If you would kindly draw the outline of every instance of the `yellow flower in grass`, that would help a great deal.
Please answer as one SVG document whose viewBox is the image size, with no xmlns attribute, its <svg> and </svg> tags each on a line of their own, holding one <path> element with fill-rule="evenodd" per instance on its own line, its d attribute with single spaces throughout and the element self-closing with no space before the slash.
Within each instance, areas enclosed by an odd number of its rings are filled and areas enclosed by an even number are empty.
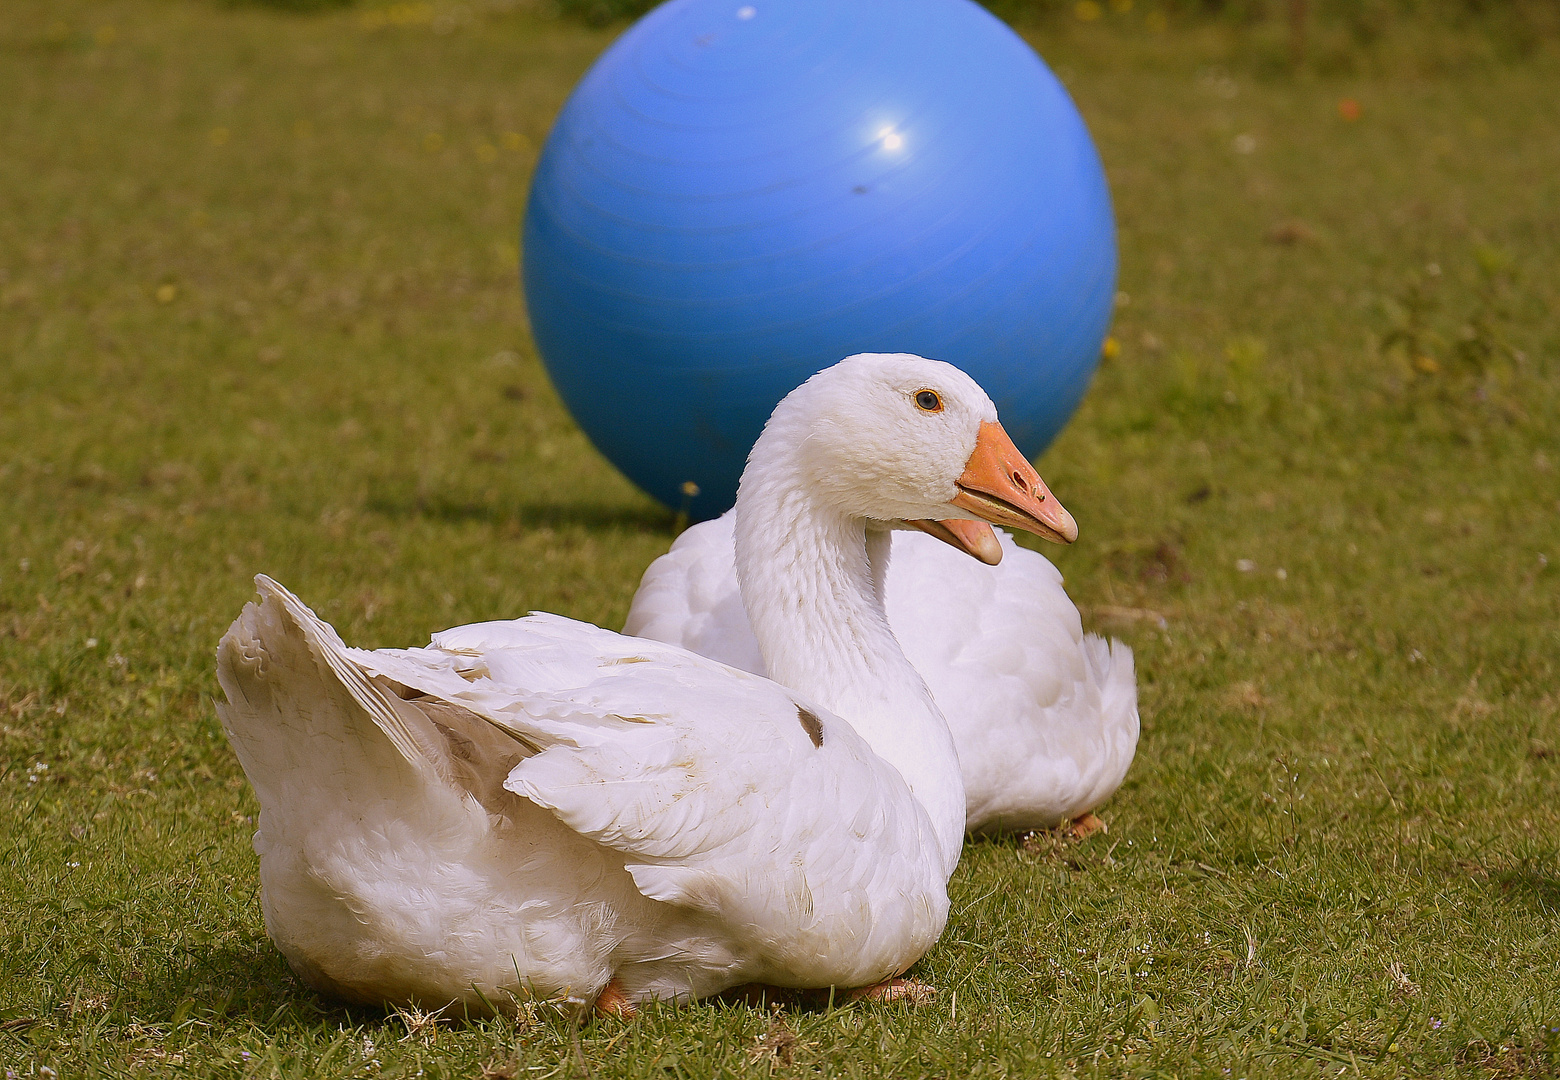
<svg viewBox="0 0 1560 1080">
<path fill-rule="evenodd" d="M 164 304 L 171 303 L 177 296 L 178 292 L 178 288 L 175 284 L 169 283 L 165 283 L 156 289 L 155 293 L 155 297 L 158 302 Z"/>
<path fill-rule="evenodd" d="M 1108 361 L 1113 360 L 1119 356 L 1121 352 L 1121 346 L 1118 340 L 1113 336 L 1108 336 L 1103 343 L 1101 350 L 1101 359 Z"/>
</svg>

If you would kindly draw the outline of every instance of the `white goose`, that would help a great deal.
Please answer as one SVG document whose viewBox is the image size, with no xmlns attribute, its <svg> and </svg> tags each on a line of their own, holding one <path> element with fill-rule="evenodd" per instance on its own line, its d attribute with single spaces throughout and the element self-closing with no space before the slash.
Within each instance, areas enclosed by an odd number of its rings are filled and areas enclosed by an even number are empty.
<svg viewBox="0 0 1560 1080">
<path fill-rule="evenodd" d="M 1139 730 L 1133 658 L 1128 646 L 1083 632 L 1078 611 L 1062 587 L 1062 576 L 1048 560 L 981 522 L 912 522 L 919 530 L 893 533 L 891 566 L 882 590 L 889 624 L 906 657 L 923 678 L 954 736 L 967 800 L 967 829 L 972 832 L 1024 831 L 1084 819 L 1118 789 L 1134 756 Z M 736 511 L 689 528 L 645 572 L 623 632 L 666 642 L 759 675 L 770 672 L 748 619 L 734 566 Z"/>
<path fill-rule="evenodd" d="M 543 614 L 440 632 L 425 650 L 351 650 L 297 599 L 268 578 L 218 647 L 223 723 L 262 806 L 256 841 L 267 930 L 296 971 L 318 990 L 353 1001 L 504 1007 L 516 996 L 562 997 L 622 1010 L 649 998 L 688 1000 L 743 983 L 894 991 L 895 981 L 941 934 L 964 829 L 964 795 L 948 726 L 890 632 L 880 593 L 889 544 L 869 522 L 978 516 L 1049 534 L 1074 536 L 1075 527 L 1001 430 L 989 397 L 951 366 L 908 356 L 855 357 L 813 377 L 776 408 L 743 473 L 735 526 L 735 569 L 771 683 L 674 647 Z"/>
</svg>

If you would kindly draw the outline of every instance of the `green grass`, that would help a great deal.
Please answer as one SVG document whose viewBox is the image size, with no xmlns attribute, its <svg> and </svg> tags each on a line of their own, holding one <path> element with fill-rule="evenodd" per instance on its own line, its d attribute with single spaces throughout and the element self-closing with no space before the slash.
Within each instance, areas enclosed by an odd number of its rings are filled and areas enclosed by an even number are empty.
<svg viewBox="0 0 1560 1080">
<path fill-rule="evenodd" d="M 1120 349 L 1041 470 L 1084 529 L 1075 549 L 1052 550 L 1089 621 L 1136 647 L 1145 727 L 1136 765 L 1106 813 L 1112 831 L 1077 845 L 972 843 L 956 877 L 949 932 L 918 970 L 943 991 L 933 1008 L 859 1007 L 789 1013 L 781 1058 L 757 1056 L 770 1017 L 745 1007 L 703 1005 L 583 1028 L 579 1049 L 596 1076 L 1547 1075 L 1560 1068 L 1560 308 L 1560 66 L 1550 51 L 1502 65 L 1431 34 L 1423 56 L 1341 74 L 1278 74 L 1233 31 L 1197 27 L 1163 35 L 1106 20 L 1041 26 L 1036 41 L 1075 93 L 1108 163 L 1121 225 Z M 555 108 L 610 35 L 498 6 L 369 8 L 307 16 L 173 0 L 12 0 L 0 36 L 0 794 L 0 1065 L 20 1075 L 478 1076 L 484 1063 L 536 1077 L 581 1075 L 568 1022 L 551 1012 L 409 1035 L 402 1019 L 339 1009 L 302 988 L 263 935 L 250 837 L 255 804 L 214 717 L 213 647 L 263 569 L 295 588 L 358 645 L 416 645 L 438 627 L 541 609 L 619 626 L 642 568 L 671 541 L 671 520 L 598 459 L 561 409 L 527 340 L 513 247 L 529 170 Z"/>
</svg>

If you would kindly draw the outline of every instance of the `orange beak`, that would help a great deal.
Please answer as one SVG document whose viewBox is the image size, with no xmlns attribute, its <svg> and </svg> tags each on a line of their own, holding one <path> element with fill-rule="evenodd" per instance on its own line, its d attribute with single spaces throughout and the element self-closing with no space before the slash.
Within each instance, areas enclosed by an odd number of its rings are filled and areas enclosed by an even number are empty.
<svg viewBox="0 0 1560 1080">
<path fill-rule="evenodd" d="M 921 519 L 909 521 L 905 523 L 939 539 L 989 565 L 997 565 L 1001 561 L 1003 553 L 999 542 L 991 526 L 985 523 L 963 519 L 934 520 Z"/>
<path fill-rule="evenodd" d="M 997 422 L 982 422 L 976 444 L 957 483 L 958 493 L 951 501 L 953 505 L 991 523 L 1025 531 L 1059 543 L 1073 543 L 1079 534 L 1076 522 L 1054 497 L 1036 471 L 1013 444 L 1004 429 Z M 981 559 L 980 554 L 961 543 L 954 544 Z M 945 527 L 955 524 L 951 521 L 938 523 Z"/>
</svg>

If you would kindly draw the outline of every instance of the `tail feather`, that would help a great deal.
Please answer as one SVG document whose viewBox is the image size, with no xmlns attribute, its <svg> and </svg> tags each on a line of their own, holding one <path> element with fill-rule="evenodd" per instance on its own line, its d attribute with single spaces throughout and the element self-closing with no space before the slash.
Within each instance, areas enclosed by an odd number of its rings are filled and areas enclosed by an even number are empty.
<svg viewBox="0 0 1560 1080">
<path fill-rule="evenodd" d="M 364 711 L 400 754 L 412 765 L 421 766 L 426 759 L 406 721 L 358 667 L 345 658 L 346 647 L 333 627 L 318 618 L 298 597 L 266 575 L 257 575 L 256 584 L 264 601 L 275 600 L 288 620 L 305 638 L 317 663 L 325 665 L 357 705 Z"/>
<path fill-rule="evenodd" d="M 1085 652 L 1092 674 L 1101 696 L 1100 712 L 1105 745 L 1100 759 L 1101 771 L 1096 794 L 1090 803 L 1091 809 L 1114 793 L 1120 785 L 1135 755 L 1140 729 L 1134 656 L 1130 647 L 1116 639 L 1108 641 L 1090 633 L 1085 638 Z"/>
<path fill-rule="evenodd" d="M 1101 693 L 1101 711 L 1106 717 L 1117 718 L 1119 724 L 1131 723 L 1134 743 L 1137 735 L 1137 689 L 1134 657 L 1131 648 L 1117 639 L 1107 640 L 1097 635 L 1089 634 L 1085 636 L 1085 654 L 1092 676 Z"/>
<path fill-rule="evenodd" d="M 310 784 L 350 785 L 353 792 L 406 790 L 407 768 L 423 782 L 453 788 L 487 805 L 503 798 L 502 779 L 528 749 L 465 709 L 424 696 L 363 669 L 334 630 L 284 587 L 262 574 L 255 579 L 262 600 L 248 604 L 218 645 L 218 677 L 228 699 L 217 710 L 262 804 L 285 805 L 284 790 Z"/>
</svg>

